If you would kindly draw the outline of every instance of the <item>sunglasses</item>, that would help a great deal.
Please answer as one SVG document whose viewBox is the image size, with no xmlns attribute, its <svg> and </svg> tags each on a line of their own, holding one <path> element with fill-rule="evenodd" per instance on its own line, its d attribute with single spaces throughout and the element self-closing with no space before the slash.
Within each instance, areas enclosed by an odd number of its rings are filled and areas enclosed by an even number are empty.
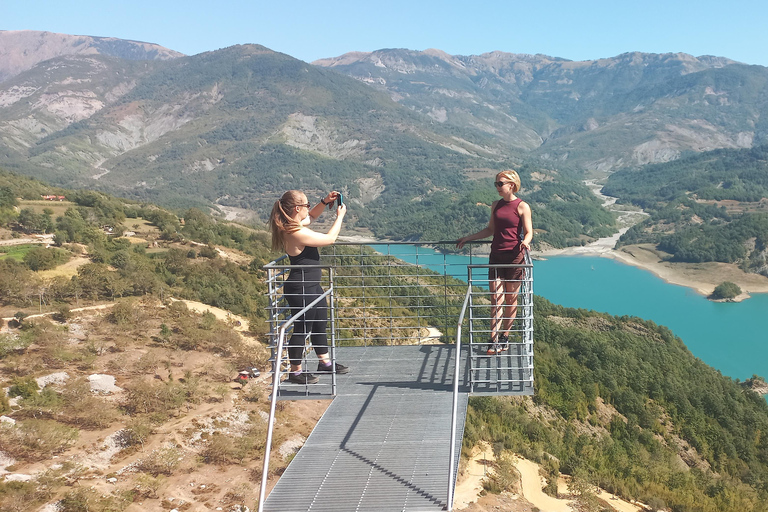
<svg viewBox="0 0 768 512">
<path fill-rule="evenodd" d="M 505 184 L 509 184 L 513 182 L 507 182 L 497 181 L 493 184 L 497 187 L 501 187 L 505 185 Z"/>
<path fill-rule="evenodd" d="M 301 206 L 308 208 L 310 208 L 311 204 L 307 203 L 308 204 L 299 204 L 295 206 L 299 207 L 303 207 Z"/>
</svg>

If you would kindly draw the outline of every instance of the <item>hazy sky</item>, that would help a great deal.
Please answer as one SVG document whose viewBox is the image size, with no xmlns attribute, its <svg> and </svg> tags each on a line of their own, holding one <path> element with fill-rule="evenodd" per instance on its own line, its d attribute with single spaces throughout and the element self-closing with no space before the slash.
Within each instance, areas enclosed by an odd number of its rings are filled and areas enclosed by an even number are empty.
<svg viewBox="0 0 768 512">
<path fill-rule="evenodd" d="M 547 2 L 508 0 L 486 1 L 424 0 L 367 2 L 359 0 L 230 1 L 172 0 L 0 0 L 0 30 L 37 30 L 79 35 L 106 36 L 150 42 L 190 55 L 238 44 L 256 43 L 309 62 L 319 58 L 337 56 L 350 51 L 371 51 L 383 48 L 406 48 L 414 50 L 437 48 L 451 54 L 470 55 L 497 50 L 514 53 L 538 53 L 575 60 L 589 60 L 634 51 L 656 53 L 679 52 L 722 56 L 750 64 L 768 65 L 768 1 L 764 0 L 663 0 L 628 1 L 624 0 L 551 0 Z"/>
</svg>

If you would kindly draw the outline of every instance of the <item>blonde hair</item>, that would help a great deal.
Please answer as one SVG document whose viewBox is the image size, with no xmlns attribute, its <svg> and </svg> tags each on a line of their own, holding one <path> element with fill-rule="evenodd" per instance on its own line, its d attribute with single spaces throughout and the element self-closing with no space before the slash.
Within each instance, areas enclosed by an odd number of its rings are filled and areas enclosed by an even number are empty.
<svg viewBox="0 0 768 512">
<path fill-rule="evenodd" d="M 287 233 L 293 233 L 301 229 L 301 224 L 295 220 L 292 216 L 286 213 L 296 206 L 302 205 L 306 203 L 306 197 L 301 191 L 295 190 L 288 190 L 279 200 L 274 203 L 269 220 L 269 226 L 272 236 L 272 250 L 284 250 L 284 235 Z"/>
<path fill-rule="evenodd" d="M 517 193 L 521 188 L 521 182 L 520 178 L 518 174 L 515 170 L 509 169 L 511 170 L 506 170 L 499 172 L 496 176 L 497 182 L 501 178 L 505 178 L 514 184 L 514 189 L 513 193 Z"/>
</svg>

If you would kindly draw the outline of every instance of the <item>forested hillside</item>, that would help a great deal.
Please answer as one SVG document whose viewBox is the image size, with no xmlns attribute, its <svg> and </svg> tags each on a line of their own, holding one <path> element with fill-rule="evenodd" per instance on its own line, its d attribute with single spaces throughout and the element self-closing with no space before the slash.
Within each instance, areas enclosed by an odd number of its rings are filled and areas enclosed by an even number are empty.
<svg viewBox="0 0 768 512">
<path fill-rule="evenodd" d="M 749 149 L 737 150 L 717 150 L 688 157 L 672 162 L 619 171 L 609 177 L 603 192 L 642 207 L 651 214 L 647 220 L 629 230 L 619 241 L 623 244 L 648 242 L 657 244 L 658 248 L 671 254 L 676 261 L 698 262 L 713 261 L 739 264 L 743 269 L 768 275 L 768 151 L 768 145 Z"/>
<path fill-rule="evenodd" d="M 534 314 L 536 389 L 534 401 L 540 408 L 534 409 L 517 399 L 473 398 L 465 432 L 465 447 L 483 439 L 495 444 L 497 451 L 507 449 L 538 460 L 549 470 L 549 490 L 553 488 L 558 470 L 627 498 L 637 499 L 656 510 L 726 512 L 768 510 L 768 441 L 764 435 L 768 424 L 768 405 L 763 397 L 746 389 L 691 355 L 680 339 L 664 327 L 637 318 L 619 317 L 556 306 L 536 296 Z"/>
<path fill-rule="evenodd" d="M 14 174 L 0 173 L 0 218 L 6 239 L 13 233 L 18 237 L 51 232 L 54 247 L 46 248 L 40 245 L 8 246 L 6 252 L 17 246 L 12 256 L 0 259 L 3 278 L 0 282 L 0 296 L 4 305 L 22 308 L 38 305 L 49 310 L 59 304 L 69 307 L 85 302 L 114 300 L 129 296 L 169 295 L 203 302 L 255 320 L 264 319 L 265 287 L 260 266 L 269 260 L 268 233 L 218 222 L 197 209 L 186 210 L 181 217 L 151 205 L 142 205 L 92 191 L 54 190 L 68 198 L 65 204 L 41 201 L 40 196 L 53 190 L 40 182 L 22 179 Z M 85 255 L 89 261 L 79 267 L 71 278 L 60 276 L 44 279 L 31 268 L 31 262 L 48 261 L 34 270 L 48 270 L 56 265 L 63 252 L 67 259 Z M 250 261 L 248 266 L 220 257 L 213 248 L 214 244 L 241 252 Z M 118 235 L 133 229 L 146 229 L 150 243 Z M 59 209 L 60 214 L 54 215 L 53 207 Z M 193 239 L 197 245 L 187 245 Z"/>
</svg>

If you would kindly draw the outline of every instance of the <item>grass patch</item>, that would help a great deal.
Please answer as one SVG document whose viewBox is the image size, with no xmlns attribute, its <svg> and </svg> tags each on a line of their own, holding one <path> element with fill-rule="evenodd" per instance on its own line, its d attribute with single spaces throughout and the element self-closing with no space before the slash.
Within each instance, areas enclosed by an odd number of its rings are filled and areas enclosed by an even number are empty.
<svg viewBox="0 0 768 512">
<path fill-rule="evenodd" d="M 44 212 L 44 210 L 48 209 L 53 211 L 52 217 L 55 219 L 57 216 L 64 215 L 67 209 L 76 207 L 77 205 L 70 201 L 48 201 L 40 199 L 42 200 L 23 200 L 19 201 L 19 209 L 32 208 L 36 214 L 40 214 Z"/>
<path fill-rule="evenodd" d="M 4 246 L 0 247 L 0 259 L 13 259 L 21 263 L 28 252 L 34 248 L 40 247 L 40 244 L 22 244 L 24 245 Z"/>
</svg>

